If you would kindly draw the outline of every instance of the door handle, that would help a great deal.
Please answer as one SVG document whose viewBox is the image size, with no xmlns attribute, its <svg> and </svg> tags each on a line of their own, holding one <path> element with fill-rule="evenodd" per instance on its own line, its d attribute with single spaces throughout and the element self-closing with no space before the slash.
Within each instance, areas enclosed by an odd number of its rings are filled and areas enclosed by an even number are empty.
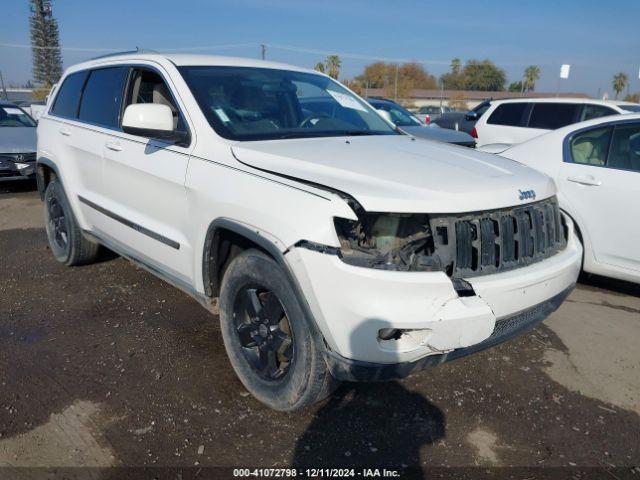
<svg viewBox="0 0 640 480">
<path fill-rule="evenodd" d="M 588 186 L 599 186 L 603 183 L 592 176 L 588 175 L 589 176 L 572 176 L 567 178 L 568 181 Z"/>
<path fill-rule="evenodd" d="M 105 145 L 107 149 L 118 152 L 122 150 L 122 146 L 118 143 L 111 142 L 107 142 Z"/>
<path fill-rule="evenodd" d="M 62 129 L 59 129 L 59 133 L 62 135 L 67 137 L 71 135 L 71 131 L 64 128 L 60 128 Z"/>
</svg>

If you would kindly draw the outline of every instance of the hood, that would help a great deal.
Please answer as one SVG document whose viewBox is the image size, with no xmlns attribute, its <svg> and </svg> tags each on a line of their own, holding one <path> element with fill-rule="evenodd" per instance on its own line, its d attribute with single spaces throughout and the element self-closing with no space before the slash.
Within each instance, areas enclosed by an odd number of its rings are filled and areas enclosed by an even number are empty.
<svg viewBox="0 0 640 480">
<path fill-rule="evenodd" d="M 501 208 L 527 203 L 534 200 L 519 200 L 519 191 L 535 190 L 536 201 L 555 195 L 555 185 L 550 178 L 512 160 L 476 151 L 470 148 L 417 140 L 405 135 L 381 136 L 339 137 L 248 142 L 232 145 L 233 154 L 241 163 L 259 169 L 311 182 L 342 191 L 354 197 L 369 212 L 422 213 L 460 213 Z"/>
<path fill-rule="evenodd" d="M 29 153 L 36 152 L 37 148 L 36 135 L 36 127 L 0 127 L 0 153 Z"/>
<path fill-rule="evenodd" d="M 460 143 L 471 144 L 475 143 L 474 137 L 464 132 L 437 127 L 421 126 L 404 126 L 399 128 L 409 134 L 421 138 L 449 143 Z"/>
</svg>

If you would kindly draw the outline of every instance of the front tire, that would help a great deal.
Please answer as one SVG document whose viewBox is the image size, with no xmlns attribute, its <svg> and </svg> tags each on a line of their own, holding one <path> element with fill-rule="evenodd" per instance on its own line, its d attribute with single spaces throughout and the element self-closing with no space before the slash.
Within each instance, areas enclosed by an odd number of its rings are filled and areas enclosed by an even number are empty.
<svg viewBox="0 0 640 480">
<path fill-rule="evenodd" d="M 47 186 L 44 196 L 45 215 L 45 226 L 50 248 L 56 260 L 68 266 L 84 265 L 92 262 L 96 259 L 99 249 L 99 244 L 89 241 L 83 234 L 77 222 L 62 186 L 57 179 L 53 179 Z"/>
<path fill-rule="evenodd" d="M 248 250 L 235 257 L 228 267 L 223 278 L 220 297 L 220 312 L 222 336 L 232 367 L 243 384 L 254 397 L 271 408 L 281 411 L 294 411 L 319 401 L 328 396 L 337 384 L 330 375 L 320 350 L 321 338 L 315 327 L 306 316 L 295 295 L 286 274 L 281 266 L 269 256 L 257 250 Z"/>
</svg>

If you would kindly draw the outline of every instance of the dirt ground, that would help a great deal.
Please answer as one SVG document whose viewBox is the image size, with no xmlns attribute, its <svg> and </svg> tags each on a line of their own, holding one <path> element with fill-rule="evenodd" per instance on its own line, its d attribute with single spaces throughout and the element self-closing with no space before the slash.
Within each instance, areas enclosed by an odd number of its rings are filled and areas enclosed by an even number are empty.
<svg viewBox="0 0 640 480">
<path fill-rule="evenodd" d="M 344 384 L 326 403 L 291 415 L 267 410 L 247 393 L 229 367 L 216 319 L 189 297 L 122 259 L 108 254 L 94 265 L 69 269 L 56 263 L 48 249 L 43 228 L 42 207 L 31 183 L 0 184 L 0 464 L 0 478 L 38 477 L 64 467 L 225 466 L 229 467 L 348 466 L 408 468 L 419 475 L 431 467 L 585 467 L 593 478 L 640 477 L 640 427 L 640 287 L 604 279 L 592 279 L 580 284 L 562 307 L 539 328 L 494 349 L 419 373 L 403 381 L 377 384 Z M 84 469 L 83 474 L 99 478 L 129 478 L 116 470 Z M 524 478 L 546 478 L 545 470 L 538 470 L 536 475 Z"/>
</svg>

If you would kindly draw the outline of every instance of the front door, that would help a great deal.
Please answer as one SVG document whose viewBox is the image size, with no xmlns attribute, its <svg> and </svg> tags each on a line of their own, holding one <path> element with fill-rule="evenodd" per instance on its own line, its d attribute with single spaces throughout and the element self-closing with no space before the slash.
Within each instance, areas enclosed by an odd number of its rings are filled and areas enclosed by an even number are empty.
<svg viewBox="0 0 640 480">
<path fill-rule="evenodd" d="M 104 143 L 103 188 L 107 201 L 104 207 L 112 217 L 108 234 L 117 242 L 132 250 L 134 255 L 153 268 L 159 268 L 177 282 L 192 285 L 192 249 L 185 234 L 188 215 L 184 184 L 192 143 L 181 145 L 130 134 L 119 131 Z M 174 113 L 175 127 L 181 130 L 189 130 L 183 113 L 184 109 L 176 101 L 171 89 L 171 85 L 165 72 L 151 66 L 131 68 L 125 96 L 125 106 L 136 103 L 161 103 L 169 106 Z"/>
</svg>

